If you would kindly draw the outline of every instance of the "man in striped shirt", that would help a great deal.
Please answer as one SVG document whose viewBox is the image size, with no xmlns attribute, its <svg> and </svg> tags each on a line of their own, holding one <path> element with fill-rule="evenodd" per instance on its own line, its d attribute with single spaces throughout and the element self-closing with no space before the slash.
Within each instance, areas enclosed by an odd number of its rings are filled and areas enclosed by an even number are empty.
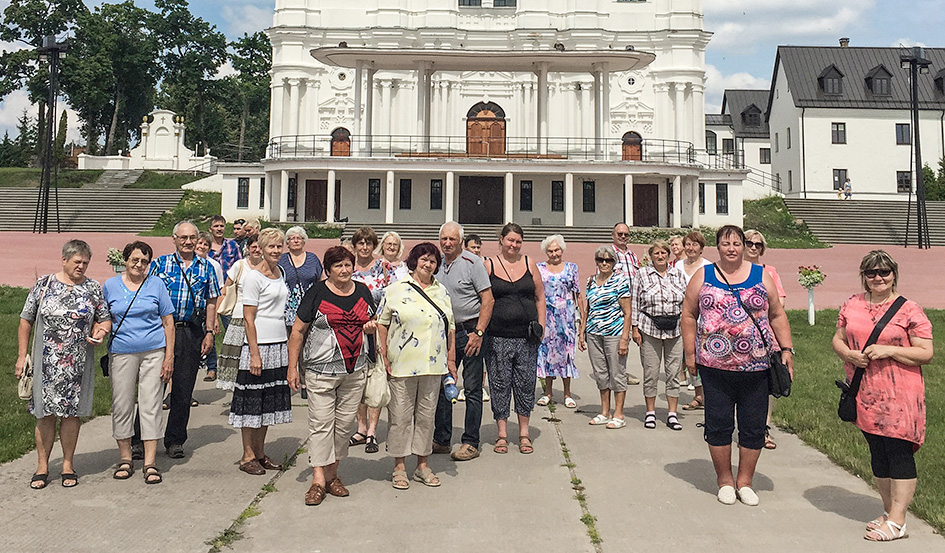
<svg viewBox="0 0 945 553">
<path fill-rule="evenodd" d="M 613 246 L 617 254 L 617 261 L 614 270 L 615 273 L 622 274 L 632 279 L 636 272 L 640 267 L 640 263 L 637 257 L 629 248 L 628 243 L 630 235 L 630 230 L 627 224 L 621 222 L 616 224 L 612 232 Z"/>
</svg>

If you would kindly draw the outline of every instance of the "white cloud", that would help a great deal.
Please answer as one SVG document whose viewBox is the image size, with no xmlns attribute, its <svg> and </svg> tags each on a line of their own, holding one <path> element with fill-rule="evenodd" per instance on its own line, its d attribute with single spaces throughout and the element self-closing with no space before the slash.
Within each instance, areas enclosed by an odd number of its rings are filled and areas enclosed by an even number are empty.
<svg viewBox="0 0 945 553">
<path fill-rule="evenodd" d="M 230 60 L 227 60 L 224 64 L 219 67 L 216 74 L 213 78 L 216 79 L 222 79 L 228 76 L 237 74 L 237 71 L 233 67 Z"/>
<path fill-rule="evenodd" d="M 925 43 L 911 39 L 907 38 L 899 38 L 893 42 L 890 46 L 895 47 L 901 47 L 910 48 L 914 46 L 924 47 L 928 47 Z"/>
<path fill-rule="evenodd" d="M 30 117 L 34 119 L 38 116 L 38 106 L 31 103 L 25 90 L 17 90 L 6 96 L 0 103 L 0 139 L 3 134 L 8 132 L 11 139 L 19 135 L 16 126 L 25 109 Z M 67 112 L 67 116 L 69 128 L 67 134 L 67 142 L 82 142 L 79 127 L 80 123 L 76 112 L 69 108 L 61 97 L 57 104 L 57 111 L 55 125 L 58 129 L 58 121 L 64 108 Z"/>
<path fill-rule="evenodd" d="M 741 72 L 725 75 L 713 65 L 706 64 L 706 84 L 705 109 L 706 113 L 720 113 L 723 96 L 726 89 L 770 89 L 770 79 L 757 77 L 745 72 Z"/>
<path fill-rule="evenodd" d="M 251 34 L 270 27 L 273 21 L 274 5 L 272 1 L 252 1 L 241 4 L 237 3 L 224 6 L 221 13 L 224 24 L 223 32 L 232 40 L 241 37 L 244 33 Z"/>
</svg>

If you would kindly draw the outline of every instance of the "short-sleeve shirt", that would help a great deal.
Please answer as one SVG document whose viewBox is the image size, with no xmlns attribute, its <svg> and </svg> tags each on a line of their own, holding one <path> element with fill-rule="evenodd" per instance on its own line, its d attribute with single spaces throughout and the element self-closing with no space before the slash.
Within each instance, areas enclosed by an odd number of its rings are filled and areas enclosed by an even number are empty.
<svg viewBox="0 0 945 553">
<path fill-rule="evenodd" d="M 453 309 L 453 316 L 456 321 L 463 322 L 478 319 L 481 305 L 480 293 L 491 288 L 491 284 L 489 276 L 482 259 L 470 252 L 464 250 L 453 262 L 448 264 L 443 258 L 436 274 L 437 280 L 447 289 Z"/>
<path fill-rule="evenodd" d="M 628 277 L 615 271 L 602 286 L 596 283 L 596 276 L 592 276 L 588 279 L 587 286 L 588 319 L 586 329 L 586 333 L 602 336 L 620 336 L 623 330 L 624 314 L 618 300 L 624 298 L 631 298 L 630 282 Z"/>
<path fill-rule="evenodd" d="M 215 276 L 217 280 L 217 283 L 220 288 L 222 294 L 222 289 L 225 283 L 225 272 L 220 262 L 212 258 L 208 257 L 207 260 L 213 270 Z"/>
<path fill-rule="evenodd" d="M 109 352 L 119 354 L 140 353 L 166 347 L 166 338 L 161 318 L 174 313 L 174 308 L 166 288 L 161 280 L 152 276 L 146 278 L 137 292 L 127 288 L 120 275 L 106 281 L 102 288 L 111 313 L 112 331 L 118 330 L 112 340 Z"/>
<path fill-rule="evenodd" d="M 696 273 L 698 273 L 699 268 L 709 265 L 713 263 L 704 258 L 701 258 L 702 260 L 701 266 L 696 268 L 696 270 L 691 274 L 687 274 L 685 270 L 685 257 L 675 262 L 673 266 L 681 272 L 685 278 L 687 286 Z"/>
<path fill-rule="evenodd" d="M 214 251 L 212 247 L 208 253 L 208 257 L 219 262 L 224 272 L 227 272 L 232 265 L 242 257 L 240 247 L 236 241 L 224 238 L 220 251 Z"/>
<path fill-rule="evenodd" d="M 447 374 L 448 331 L 455 327 L 451 302 L 445 288 L 434 278 L 431 284 L 423 290 L 429 298 L 435 302 L 448 318 L 446 326 L 437 311 L 410 283 L 417 281 L 411 276 L 387 286 L 385 302 L 378 318 L 378 323 L 389 327 L 387 341 L 387 355 L 391 365 L 391 376 L 399 377 Z"/>
<path fill-rule="evenodd" d="M 294 324 L 298 307 L 306 291 L 315 283 L 319 281 L 323 270 L 321 262 L 314 253 L 306 252 L 305 261 L 297 268 L 292 260 L 291 254 L 287 252 L 282 255 L 279 260 L 279 266 L 283 268 L 289 293 L 285 311 L 286 324 L 290 327 Z"/>
<path fill-rule="evenodd" d="M 184 263 L 176 252 L 155 258 L 151 264 L 149 273 L 159 277 L 165 284 L 175 309 L 174 318 L 176 322 L 188 322 L 195 309 L 206 309 L 207 300 L 217 298 L 221 293 L 220 286 L 208 260 L 195 256 L 185 270 Z"/>
<path fill-rule="evenodd" d="M 325 281 L 316 282 L 305 294 L 297 311 L 297 318 L 306 323 L 310 323 L 309 332 L 300 362 L 301 366 L 307 370 L 323 374 L 347 374 L 364 368 L 366 360 L 363 327 L 373 317 L 375 308 L 371 293 L 365 284 L 356 281 L 353 293 L 347 296 L 340 296 L 332 292 Z"/>
<path fill-rule="evenodd" d="M 227 272 L 227 278 L 235 283 L 236 297 L 236 303 L 230 317 L 234 319 L 242 319 L 243 315 L 243 305 L 242 301 L 243 287 L 246 276 L 253 270 L 250 266 L 248 260 L 244 258 L 236 262 Z"/>
<path fill-rule="evenodd" d="M 285 285 L 285 280 L 281 272 L 278 278 L 274 279 L 265 276 L 258 271 L 253 270 L 248 273 L 244 280 L 242 299 L 243 306 L 256 306 L 257 310 L 254 321 L 255 323 L 257 344 L 271 344 L 286 342 L 287 336 L 284 314 L 288 291 Z"/>
<path fill-rule="evenodd" d="M 779 275 L 774 267 L 770 265 L 763 265 L 765 271 L 771 276 L 773 280 L 778 293 L 779 298 L 783 298 L 786 297 L 786 293 L 783 287 L 782 282 Z"/>
<path fill-rule="evenodd" d="M 632 325 L 637 327 L 644 334 L 660 339 L 674 338 L 680 335 L 680 329 L 678 324 L 674 330 L 660 330 L 648 315 L 656 316 L 661 315 L 680 315 L 686 289 L 686 282 L 685 277 L 676 267 L 668 267 L 665 276 L 660 274 L 652 265 L 643 267 L 637 272 L 632 284 L 632 313 L 631 317 Z"/>
<path fill-rule="evenodd" d="M 926 413 L 924 383 L 921 367 L 906 365 L 891 358 L 871 360 L 866 369 L 856 398 L 857 408 L 856 426 L 867 433 L 905 440 L 913 443 L 916 450 L 924 443 L 926 427 Z M 932 325 L 922 308 L 913 301 L 906 301 L 884 329 L 876 344 L 911 347 L 910 337 L 932 339 Z M 886 309 L 870 314 L 865 294 L 861 293 L 853 296 L 844 303 L 839 312 L 837 327 L 845 329 L 848 347 L 857 351 L 862 349 L 875 325 L 873 317 L 878 321 L 893 302 L 888 302 Z M 845 363 L 844 369 L 851 380 L 856 368 L 850 363 Z"/>
<path fill-rule="evenodd" d="M 617 259 L 613 269 L 615 273 L 621 274 L 632 279 L 632 278 L 640 267 L 640 263 L 636 255 L 628 247 L 625 251 L 618 248 L 616 244 L 613 244 L 613 248 L 617 255 Z"/>
<path fill-rule="evenodd" d="M 377 258 L 371 267 L 363 271 L 355 271 L 352 276 L 354 280 L 362 282 L 368 287 L 372 294 L 375 305 L 380 305 L 384 297 L 385 289 L 390 283 L 390 277 L 386 269 L 386 262 L 381 258 Z"/>
</svg>

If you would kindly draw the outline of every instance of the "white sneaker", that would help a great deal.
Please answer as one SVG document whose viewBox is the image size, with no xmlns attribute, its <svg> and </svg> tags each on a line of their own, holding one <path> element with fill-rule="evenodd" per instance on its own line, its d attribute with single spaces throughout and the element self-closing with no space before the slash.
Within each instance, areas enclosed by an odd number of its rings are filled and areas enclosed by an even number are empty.
<svg viewBox="0 0 945 553">
<path fill-rule="evenodd" d="M 757 506 L 759 503 L 759 499 L 758 497 L 751 487 L 746 486 L 739 489 L 737 493 L 739 500 L 744 504 L 748 506 Z"/>
<path fill-rule="evenodd" d="M 465 401 L 465 398 L 464 389 L 460 389 L 459 392 L 457 399 L 457 401 Z"/>
<path fill-rule="evenodd" d="M 736 491 L 734 487 L 726 485 L 719 488 L 717 496 L 718 501 L 726 505 L 731 505 L 735 504 L 737 498 L 736 495 Z M 742 488 L 745 489 L 751 489 L 749 488 Z"/>
<path fill-rule="evenodd" d="M 484 402 L 488 402 L 490 401 L 490 397 L 488 392 L 486 388 L 483 388 L 482 393 L 482 401 Z"/>
</svg>

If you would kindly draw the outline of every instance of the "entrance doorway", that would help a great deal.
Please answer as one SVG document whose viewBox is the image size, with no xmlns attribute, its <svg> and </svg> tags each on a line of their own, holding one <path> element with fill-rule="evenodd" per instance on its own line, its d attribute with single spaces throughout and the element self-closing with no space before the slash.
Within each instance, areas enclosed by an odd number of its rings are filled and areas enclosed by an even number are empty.
<svg viewBox="0 0 945 553">
<path fill-rule="evenodd" d="M 634 226 L 649 227 L 658 226 L 659 192 L 659 185 L 655 184 L 643 184 L 633 183 L 633 218 Z"/>
<path fill-rule="evenodd" d="M 328 199 L 327 194 L 327 180 L 306 180 L 305 211 L 305 220 L 310 222 L 315 221 L 323 222 L 327 220 Z M 337 221 L 340 217 L 341 191 L 341 180 L 335 180 L 335 195 L 334 218 Z"/>
<path fill-rule="evenodd" d="M 504 177 L 470 176 L 459 176 L 459 223 L 464 224 L 476 223 L 483 224 L 502 224 L 504 215 Z"/>
<path fill-rule="evenodd" d="M 501 107 L 492 102 L 486 103 L 480 102 L 472 107 L 467 114 L 467 155 L 472 156 L 499 157 L 505 155 L 506 120 L 504 112 Z"/>
<path fill-rule="evenodd" d="M 643 140 L 641 135 L 635 132 L 631 131 L 624 134 L 622 138 L 622 160 L 629 161 L 642 161 L 642 144 Z"/>
<path fill-rule="evenodd" d="M 350 156 L 351 147 L 350 142 L 350 133 L 347 129 L 340 127 L 331 132 L 331 156 L 335 156 L 346 157 Z"/>
</svg>

